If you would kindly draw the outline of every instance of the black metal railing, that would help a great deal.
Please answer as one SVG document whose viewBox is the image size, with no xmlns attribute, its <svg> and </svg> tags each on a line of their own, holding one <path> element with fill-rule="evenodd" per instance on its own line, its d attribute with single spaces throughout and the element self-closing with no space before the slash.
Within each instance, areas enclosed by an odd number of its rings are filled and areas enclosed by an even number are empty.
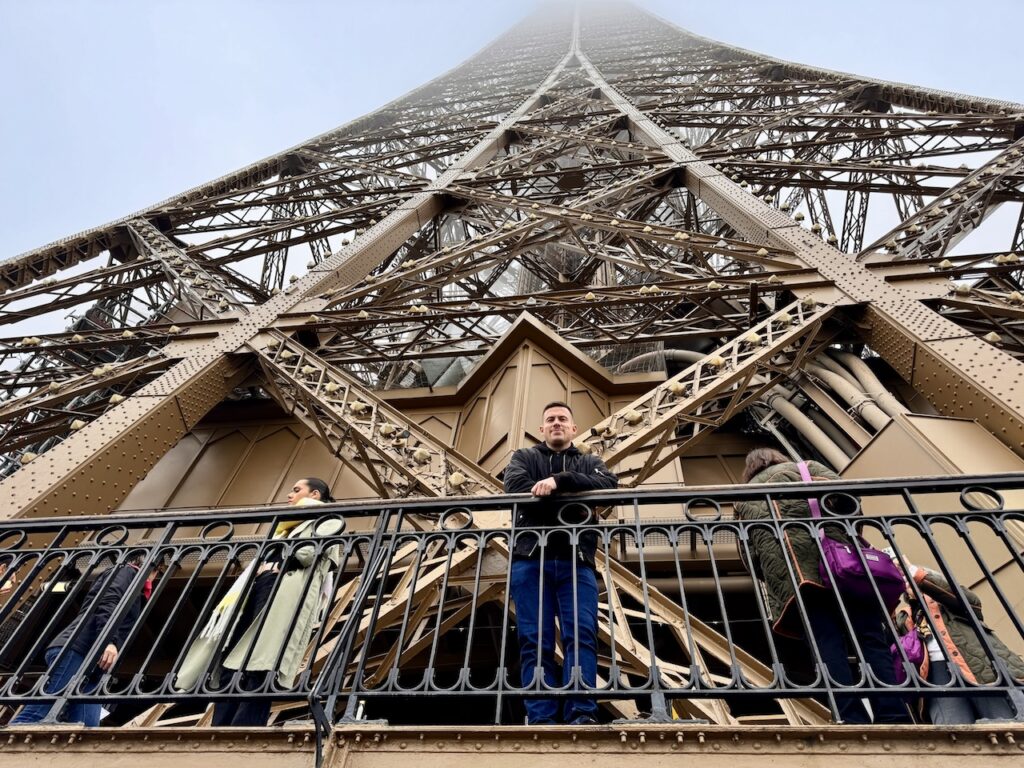
<svg viewBox="0 0 1024 768">
<path fill-rule="evenodd" d="M 1009 718 L 1022 719 L 1024 619 L 1016 610 L 1024 583 L 1024 475 L 1014 475 L 606 492 L 548 502 L 551 526 L 528 529 L 517 523 L 524 508 L 542 503 L 519 496 L 429 499 L 324 506 L 142 513 L 101 518 L 18 520 L 0 526 L 0 701 L 10 712 L 25 705 L 45 708 L 47 723 L 87 705 L 118 706 L 106 724 L 124 724 L 156 705 L 171 705 L 176 722 L 204 723 L 206 706 L 273 701 L 273 721 L 312 717 L 321 727 L 365 717 L 412 723 L 522 723 L 530 702 L 601 701 L 600 717 L 803 723 L 851 720 L 859 700 L 867 700 L 876 720 L 896 700 L 909 720 L 928 722 L 916 704 L 943 700 L 997 703 Z M 831 537 L 862 535 L 873 547 L 890 549 L 907 577 L 909 609 L 893 615 L 870 576 L 868 598 L 803 584 L 814 577 L 794 541 L 822 550 L 817 534 L 823 524 Z M 523 675 L 518 632 L 530 618 L 511 595 L 514 562 L 534 561 L 538 597 L 557 587 L 546 566 L 557 561 L 570 586 L 561 622 L 539 621 L 540 644 L 556 667 L 567 657 L 583 660 L 563 678 L 545 682 L 541 668 Z M 907 674 L 901 683 L 879 669 L 876 641 L 892 642 L 908 628 L 905 618 L 938 640 L 927 652 L 948 669 L 949 681 L 930 680 L 900 651 L 887 663 Z M 580 586 L 589 568 L 596 584 L 596 675 L 586 669 L 588 596 Z M 845 640 L 842 666 L 820 627 L 826 613 Z M 799 513 L 810 493 L 826 508 L 825 523 Z M 789 636 L 779 633 L 778 618 L 788 593 Z M 157 574 L 148 600 L 142 597 L 151 574 Z M 878 633 L 870 648 L 864 622 Z M 932 571 L 924 581 L 912 565 Z M 936 583 L 947 592 L 932 602 Z"/>
</svg>

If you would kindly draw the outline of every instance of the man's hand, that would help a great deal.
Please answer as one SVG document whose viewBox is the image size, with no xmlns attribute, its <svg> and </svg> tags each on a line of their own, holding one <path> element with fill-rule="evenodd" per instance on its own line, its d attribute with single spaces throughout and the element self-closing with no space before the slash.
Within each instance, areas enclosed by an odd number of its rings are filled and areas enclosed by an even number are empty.
<svg viewBox="0 0 1024 768">
<path fill-rule="evenodd" d="M 535 483 L 531 490 L 532 495 L 539 497 L 549 496 L 557 490 L 557 484 L 554 477 L 549 477 L 536 483 Z"/>
<path fill-rule="evenodd" d="M 99 668 L 105 672 L 110 670 L 118 657 L 119 652 L 116 646 L 112 644 L 108 644 L 104 650 L 98 662 Z"/>
</svg>

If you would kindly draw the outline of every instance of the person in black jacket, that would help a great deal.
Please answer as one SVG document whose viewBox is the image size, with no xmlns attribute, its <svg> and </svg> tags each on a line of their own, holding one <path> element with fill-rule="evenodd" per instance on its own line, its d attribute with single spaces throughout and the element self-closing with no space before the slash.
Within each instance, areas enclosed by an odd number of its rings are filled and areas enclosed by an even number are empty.
<svg viewBox="0 0 1024 768">
<path fill-rule="evenodd" d="M 44 692 L 48 694 L 58 694 L 80 672 L 93 645 L 107 630 L 113 613 L 123 597 L 135 581 L 144 559 L 144 555 L 140 554 L 109 571 L 99 574 L 87 593 L 82 610 L 50 643 L 45 653 L 49 676 Z M 148 597 L 158 570 L 155 566 L 109 639 L 95 666 L 103 672 L 108 672 L 116 662 L 126 637 L 139 618 L 144 601 Z M 87 727 L 99 726 L 101 717 L 101 705 L 97 702 L 73 702 L 68 704 L 61 717 L 63 721 L 73 723 L 81 722 Z M 43 720 L 54 705 L 45 702 L 26 706 L 9 724 L 16 725 L 35 723 Z"/>
<path fill-rule="evenodd" d="M 543 408 L 540 432 L 544 442 L 531 448 L 516 450 L 502 478 L 506 493 L 531 493 L 539 502 L 517 505 L 511 571 L 510 593 L 516 608 L 522 686 L 532 686 L 540 668 L 544 687 L 561 687 L 573 683 L 573 670 L 578 667 L 578 686 L 593 688 L 596 683 L 597 651 L 597 582 L 594 568 L 597 537 L 594 532 L 579 531 L 576 540 L 569 531 L 535 531 L 531 529 L 586 522 L 593 513 L 583 504 L 559 504 L 554 497 L 564 493 L 616 488 L 619 480 L 596 455 L 582 453 L 570 442 L 577 431 L 569 405 L 554 401 Z M 525 704 L 529 724 L 567 723 L 578 725 L 596 723 L 597 704 L 592 698 L 571 697 L 561 709 L 557 700 L 549 698 L 527 698 Z M 561 670 L 555 658 L 555 616 L 558 616 L 565 659 Z"/>
</svg>

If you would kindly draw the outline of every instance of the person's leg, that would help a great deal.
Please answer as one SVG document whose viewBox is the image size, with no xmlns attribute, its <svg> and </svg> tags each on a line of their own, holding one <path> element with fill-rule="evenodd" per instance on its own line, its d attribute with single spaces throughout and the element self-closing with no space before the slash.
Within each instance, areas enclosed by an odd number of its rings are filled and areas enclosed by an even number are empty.
<svg viewBox="0 0 1024 768">
<path fill-rule="evenodd" d="M 214 727 L 230 726 L 234 720 L 239 704 L 238 699 L 234 700 L 215 702 L 211 725 Z"/>
<path fill-rule="evenodd" d="M 102 705 L 97 702 L 80 702 L 71 704 L 66 708 L 64 720 L 69 723 L 81 723 L 86 727 L 97 727 L 101 724 L 102 710 Z"/>
<path fill-rule="evenodd" d="M 597 658 L 597 604 L 598 592 L 595 573 L 592 568 L 576 564 L 574 579 L 573 561 L 557 561 L 558 578 L 557 585 L 558 613 L 565 660 L 563 667 L 562 685 L 569 685 L 575 667 L 578 663 L 580 676 L 578 683 L 579 687 L 593 688 L 596 684 Z M 565 722 L 570 723 L 581 721 L 588 722 L 596 720 L 597 704 L 593 698 L 576 696 L 568 699 L 565 706 Z"/>
<path fill-rule="evenodd" d="M 975 711 L 968 698 L 960 695 L 942 697 L 936 696 L 927 698 L 927 711 L 932 724 L 939 725 L 968 724 L 974 723 L 976 719 Z M 934 661 L 929 662 L 928 682 L 937 685 L 945 685 L 951 682 L 952 677 L 946 661 Z"/>
<path fill-rule="evenodd" d="M 894 641 L 887 629 L 883 616 L 875 606 L 869 604 L 849 602 L 846 607 L 857 643 L 865 660 L 879 682 L 888 685 L 897 685 L 890 647 Z M 901 695 L 869 695 L 875 723 L 908 723 L 912 722 L 907 708 Z"/>
<path fill-rule="evenodd" d="M 232 725 L 242 700 L 236 698 L 215 702 L 211 723 L 212 727 L 227 727 Z M 223 679 L 219 682 L 226 687 L 229 683 L 230 679 L 237 671 L 226 667 L 223 670 Z M 242 672 L 239 676 L 238 686 L 241 690 L 245 690 L 246 673 Z"/>
<path fill-rule="evenodd" d="M 238 704 L 230 725 L 237 727 L 261 727 L 267 725 L 271 711 L 272 696 L 260 696 L 249 699 L 241 700 Z M 267 671 L 246 672 L 241 676 L 240 689 L 247 691 L 256 691 L 262 688 L 269 680 L 273 672 Z"/>
<path fill-rule="evenodd" d="M 545 685 L 558 686 L 558 672 L 554 657 L 555 640 L 554 611 L 555 604 L 549 564 L 545 563 L 545 576 L 541 585 L 541 564 L 539 560 L 519 559 L 513 561 L 511 570 L 510 593 L 516 612 L 517 633 L 520 652 L 521 685 L 525 688 L 533 686 L 539 661 Z M 554 699 L 546 698 L 527 698 L 524 702 L 529 724 L 556 723 L 558 704 Z"/>
<path fill-rule="evenodd" d="M 986 696 L 984 697 L 976 696 L 970 699 L 979 719 L 984 720 L 1013 720 L 1015 716 L 1013 707 L 1008 699 L 1004 696 Z"/>
<path fill-rule="evenodd" d="M 102 706 L 99 702 L 74 702 L 68 704 L 62 719 L 69 723 L 81 723 L 86 727 L 97 727 L 101 724 Z M 90 693 L 96 689 L 99 681 L 94 681 L 82 687 L 83 692 Z"/>
<path fill-rule="evenodd" d="M 846 634 L 842 617 L 833 605 L 829 596 L 812 596 L 808 595 L 805 604 L 815 646 L 832 680 L 832 685 L 840 687 L 848 687 L 853 685 L 853 676 L 849 663 L 846 644 Z M 869 722 L 868 714 L 860 700 L 860 696 L 838 693 L 835 696 L 840 721 L 849 724 L 864 724 Z"/>
<path fill-rule="evenodd" d="M 49 670 L 49 679 L 44 689 L 45 694 L 54 694 L 60 691 L 68 684 L 83 662 L 82 656 L 70 650 L 63 654 L 63 657 L 55 667 L 54 662 L 60 654 L 63 649 L 55 647 L 47 649 L 44 657 Z M 43 703 L 27 705 L 22 710 L 9 724 L 13 725 L 28 724 L 42 721 L 53 707 L 53 702 L 43 702 Z"/>
</svg>

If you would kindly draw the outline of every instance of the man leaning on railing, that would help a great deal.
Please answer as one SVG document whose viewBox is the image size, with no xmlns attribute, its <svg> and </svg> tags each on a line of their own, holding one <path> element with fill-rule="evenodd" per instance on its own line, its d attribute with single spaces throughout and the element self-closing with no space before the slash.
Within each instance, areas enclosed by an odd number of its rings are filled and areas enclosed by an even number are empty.
<svg viewBox="0 0 1024 768">
<path fill-rule="evenodd" d="M 522 686 L 531 686 L 539 663 L 543 671 L 543 687 L 550 688 L 567 685 L 572 681 L 572 670 L 579 665 L 579 686 L 592 689 L 596 684 L 597 616 L 598 593 L 594 563 L 597 536 L 582 534 L 574 544 L 566 533 L 552 532 L 542 546 L 541 534 L 528 531 L 534 527 L 556 526 L 565 520 L 567 512 L 551 498 L 563 493 L 616 488 L 619 480 L 597 456 L 583 454 L 570 442 L 577 431 L 569 405 L 554 401 L 543 408 L 540 432 L 544 442 L 534 447 L 515 451 L 503 476 L 506 493 L 532 493 L 541 502 L 518 505 L 509 590 L 516 609 Z M 529 724 L 595 724 L 598 704 L 590 697 L 569 697 L 562 712 L 559 701 L 552 698 L 527 698 L 525 705 Z M 561 671 L 555 657 L 555 617 L 557 612 L 565 658 Z M 583 522 L 593 514 L 579 506 Z"/>
</svg>

